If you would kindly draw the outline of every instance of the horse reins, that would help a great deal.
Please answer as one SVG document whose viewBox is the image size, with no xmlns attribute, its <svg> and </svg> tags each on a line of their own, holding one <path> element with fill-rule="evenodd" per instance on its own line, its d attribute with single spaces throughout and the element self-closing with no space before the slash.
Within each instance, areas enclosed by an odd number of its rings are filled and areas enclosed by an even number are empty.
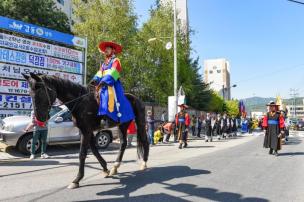
<svg viewBox="0 0 304 202">
<path fill-rule="evenodd" d="M 49 105 L 48 108 L 48 114 L 50 111 L 51 106 L 52 108 L 52 104 L 48 90 L 48 89 L 52 91 L 56 94 L 56 98 L 57 96 L 57 95 L 56 91 L 49 87 L 46 87 L 46 85 L 44 81 L 42 79 L 42 82 L 36 82 L 38 83 L 42 83 L 48 100 Z M 84 97 L 85 97 L 89 95 L 94 93 L 90 92 L 88 93 L 87 93 L 69 101 L 63 103 L 59 105 L 57 105 L 58 107 L 61 106 L 69 104 L 81 99 Z M 70 111 L 71 114 L 73 112 L 77 105 L 76 103 Z M 80 93 L 81 95 L 81 92 Z"/>
</svg>

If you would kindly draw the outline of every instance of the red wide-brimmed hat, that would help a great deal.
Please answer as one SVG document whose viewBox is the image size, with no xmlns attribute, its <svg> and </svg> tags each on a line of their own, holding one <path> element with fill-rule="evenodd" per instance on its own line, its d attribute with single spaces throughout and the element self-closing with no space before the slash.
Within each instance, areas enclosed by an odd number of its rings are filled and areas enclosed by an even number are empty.
<svg viewBox="0 0 304 202">
<path fill-rule="evenodd" d="M 181 108 L 189 108 L 189 106 L 185 104 L 177 105 Z"/>
<path fill-rule="evenodd" d="M 105 42 L 100 42 L 99 46 L 99 50 L 103 52 L 105 52 L 106 47 L 112 47 L 115 51 L 116 54 L 118 54 L 122 52 L 122 46 L 114 42 L 107 41 Z"/>
<path fill-rule="evenodd" d="M 270 101 L 266 106 L 280 106 L 280 105 L 275 103 L 274 101 Z"/>
</svg>

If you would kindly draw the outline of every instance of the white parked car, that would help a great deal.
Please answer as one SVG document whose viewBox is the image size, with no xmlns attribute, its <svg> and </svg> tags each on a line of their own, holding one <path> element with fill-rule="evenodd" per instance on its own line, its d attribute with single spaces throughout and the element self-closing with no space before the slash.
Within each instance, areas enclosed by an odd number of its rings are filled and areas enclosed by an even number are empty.
<svg viewBox="0 0 304 202">
<path fill-rule="evenodd" d="M 67 144 L 80 143 L 80 132 L 78 128 L 73 125 L 71 114 L 68 109 L 64 106 L 55 106 L 51 108 L 50 114 L 50 118 L 48 122 L 48 135 L 47 139 L 48 145 Z M 19 151 L 24 154 L 29 154 L 30 152 L 33 132 L 31 131 L 25 133 L 24 130 L 29 123 L 31 122 L 31 118 L 28 116 L 13 116 L 2 119 L 0 125 L 0 141 L 10 146 L 16 146 Z M 112 140 L 117 138 L 119 134 L 117 127 L 112 129 L 106 129 L 95 132 L 96 146 L 105 150 L 112 141 Z M 40 144 L 38 141 L 36 147 L 38 151 Z"/>
</svg>

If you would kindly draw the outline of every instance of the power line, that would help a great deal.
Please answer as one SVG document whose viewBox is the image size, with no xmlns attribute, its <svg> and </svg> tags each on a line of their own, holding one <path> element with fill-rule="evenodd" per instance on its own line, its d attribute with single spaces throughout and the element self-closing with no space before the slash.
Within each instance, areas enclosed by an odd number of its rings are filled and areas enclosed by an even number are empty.
<svg viewBox="0 0 304 202">
<path fill-rule="evenodd" d="M 295 0 L 286 0 L 294 3 L 296 3 L 304 5 L 304 2 L 297 1 Z"/>
</svg>

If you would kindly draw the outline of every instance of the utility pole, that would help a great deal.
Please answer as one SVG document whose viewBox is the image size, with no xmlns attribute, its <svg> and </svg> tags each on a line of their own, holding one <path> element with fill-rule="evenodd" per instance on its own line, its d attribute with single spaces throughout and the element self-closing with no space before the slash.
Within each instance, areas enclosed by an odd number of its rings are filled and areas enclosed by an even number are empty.
<svg viewBox="0 0 304 202">
<path fill-rule="evenodd" d="M 225 102 L 225 87 L 226 86 L 222 85 L 222 91 L 223 99 Z"/>
<path fill-rule="evenodd" d="M 174 26 L 174 89 L 175 105 L 175 112 L 176 114 L 178 110 L 177 109 L 178 100 L 177 93 L 177 18 L 176 20 L 177 16 L 176 5 L 176 0 L 174 0 L 173 2 L 174 22 L 173 20 Z"/>
<path fill-rule="evenodd" d="M 293 99 L 293 118 L 296 118 L 296 97 L 300 94 L 297 93 L 298 89 L 295 89 L 291 88 L 290 91 L 290 95 Z"/>
</svg>

